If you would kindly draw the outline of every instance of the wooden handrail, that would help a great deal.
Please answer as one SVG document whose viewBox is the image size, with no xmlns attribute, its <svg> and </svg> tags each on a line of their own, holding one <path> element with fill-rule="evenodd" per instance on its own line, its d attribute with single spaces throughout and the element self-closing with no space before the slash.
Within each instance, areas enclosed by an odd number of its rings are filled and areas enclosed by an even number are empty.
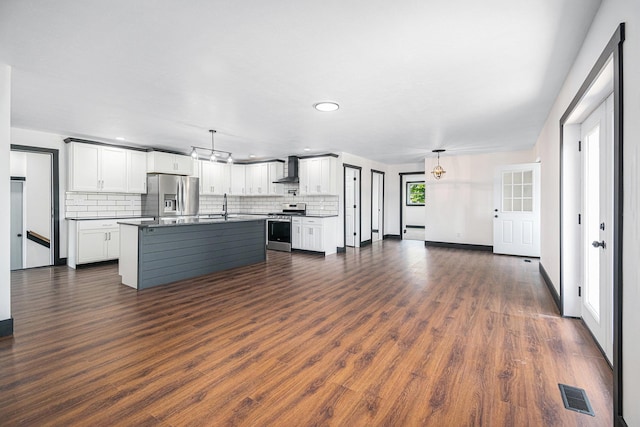
<svg viewBox="0 0 640 427">
<path fill-rule="evenodd" d="M 39 244 L 48 248 L 50 248 L 50 239 L 32 231 L 27 230 L 27 239 Z"/>
</svg>

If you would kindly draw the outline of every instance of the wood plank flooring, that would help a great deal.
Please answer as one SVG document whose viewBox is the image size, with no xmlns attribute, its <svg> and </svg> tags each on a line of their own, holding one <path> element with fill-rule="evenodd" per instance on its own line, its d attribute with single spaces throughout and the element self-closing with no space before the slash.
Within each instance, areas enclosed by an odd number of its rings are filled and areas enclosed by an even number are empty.
<svg viewBox="0 0 640 427">
<path fill-rule="evenodd" d="M 12 307 L 15 324 L 15 337 L 0 341 L 0 426 L 20 425 L 237 426 L 611 426 L 612 372 L 580 320 L 560 318 L 539 273 L 537 261 L 470 251 L 426 247 L 420 242 L 390 240 L 329 257 L 268 251 L 268 262 L 138 292 L 120 284 L 115 263 L 72 270 L 62 266 L 12 272 Z M 593 417 L 563 409 L 558 382 L 585 388 L 597 416 Z"/>
</svg>

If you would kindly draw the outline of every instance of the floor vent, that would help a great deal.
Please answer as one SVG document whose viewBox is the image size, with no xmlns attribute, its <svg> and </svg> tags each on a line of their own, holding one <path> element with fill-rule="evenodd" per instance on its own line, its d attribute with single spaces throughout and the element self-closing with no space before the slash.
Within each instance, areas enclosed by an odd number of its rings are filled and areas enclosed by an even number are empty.
<svg viewBox="0 0 640 427">
<path fill-rule="evenodd" d="M 588 399 L 585 391 L 582 389 L 562 384 L 559 384 L 561 394 L 565 408 L 571 410 L 593 416 L 595 416 Z"/>
</svg>

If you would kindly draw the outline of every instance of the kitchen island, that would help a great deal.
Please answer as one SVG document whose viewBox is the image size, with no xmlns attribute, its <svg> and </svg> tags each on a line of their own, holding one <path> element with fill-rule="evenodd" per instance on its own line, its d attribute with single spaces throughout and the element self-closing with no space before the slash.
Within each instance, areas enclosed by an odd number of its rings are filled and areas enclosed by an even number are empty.
<svg viewBox="0 0 640 427">
<path fill-rule="evenodd" d="M 119 271 L 123 284 L 139 290 L 161 285 L 210 273 L 266 261 L 266 234 L 265 223 L 266 217 L 254 215 L 231 215 L 227 217 L 199 218 L 176 218 L 147 221 L 141 220 L 127 220 L 119 222 L 120 230 L 120 248 Z"/>
</svg>

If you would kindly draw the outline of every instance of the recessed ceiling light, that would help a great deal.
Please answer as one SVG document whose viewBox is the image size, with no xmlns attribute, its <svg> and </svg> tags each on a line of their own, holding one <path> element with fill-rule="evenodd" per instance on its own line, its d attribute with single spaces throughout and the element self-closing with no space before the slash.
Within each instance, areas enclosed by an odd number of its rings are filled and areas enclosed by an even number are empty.
<svg viewBox="0 0 640 427">
<path fill-rule="evenodd" d="M 306 147 L 305 149 L 304 147 L 304 151 L 309 152 L 307 151 L 311 151 L 311 148 Z"/>
<path fill-rule="evenodd" d="M 338 104 L 334 102 L 327 101 L 325 102 L 321 102 L 314 104 L 314 108 L 319 111 L 326 112 L 337 111 L 335 110 L 339 109 L 339 105 Z"/>
<path fill-rule="evenodd" d="M 121 136 L 114 138 L 119 141 L 125 141 L 125 138 L 123 137 L 119 137 Z"/>
<path fill-rule="evenodd" d="M 250 153 L 249 158 L 254 158 L 257 156 L 255 154 L 251 154 Z"/>
</svg>

